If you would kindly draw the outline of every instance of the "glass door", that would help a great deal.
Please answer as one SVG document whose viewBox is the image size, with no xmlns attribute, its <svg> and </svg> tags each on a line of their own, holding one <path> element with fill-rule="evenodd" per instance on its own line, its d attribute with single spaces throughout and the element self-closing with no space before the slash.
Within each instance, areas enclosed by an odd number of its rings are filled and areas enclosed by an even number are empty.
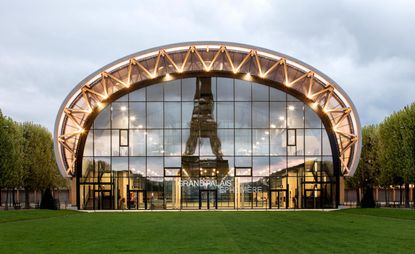
<svg viewBox="0 0 415 254">
<path fill-rule="evenodd" d="M 126 202 L 126 204 L 124 204 L 125 201 L 124 200 L 120 201 L 122 202 L 122 204 L 119 206 L 123 209 L 137 210 L 142 209 L 147 209 L 146 196 L 146 192 L 143 190 L 127 190 L 128 192 L 128 199 Z"/>
<path fill-rule="evenodd" d="M 275 209 L 288 208 L 287 195 L 287 190 L 271 190 L 270 193 L 270 208 L 273 209 L 273 208 Z"/>
<path fill-rule="evenodd" d="M 200 190 L 199 201 L 199 209 L 217 209 L 217 190 Z"/>
<path fill-rule="evenodd" d="M 106 210 L 113 209 L 112 200 L 113 202 L 111 190 L 101 189 L 100 189 L 96 191 L 96 195 L 98 200 L 98 209 L 102 210 Z"/>
</svg>

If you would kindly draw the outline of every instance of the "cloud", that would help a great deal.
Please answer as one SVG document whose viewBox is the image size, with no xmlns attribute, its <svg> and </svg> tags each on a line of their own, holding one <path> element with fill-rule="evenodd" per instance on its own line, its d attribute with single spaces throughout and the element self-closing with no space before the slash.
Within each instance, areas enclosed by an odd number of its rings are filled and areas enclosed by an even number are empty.
<svg viewBox="0 0 415 254">
<path fill-rule="evenodd" d="M 3 35 L 0 41 L 0 107 L 4 113 L 20 121 L 32 121 L 43 124 L 52 130 L 56 114 L 64 98 L 79 81 L 97 69 L 121 57 L 137 51 L 160 45 L 190 40 L 218 40 L 240 42 L 272 49 L 295 57 L 317 68 L 335 80 L 349 95 L 357 107 L 363 124 L 377 123 L 389 114 L 414 101 L 415 83 L 415 35 L 412 28 L 415 23 L 414 4 L 410 1 L 264 1 L 118 1 L 66 1 L 49 1 L 4 2 L 0 11 L 0 29 Z"/>
</svg>

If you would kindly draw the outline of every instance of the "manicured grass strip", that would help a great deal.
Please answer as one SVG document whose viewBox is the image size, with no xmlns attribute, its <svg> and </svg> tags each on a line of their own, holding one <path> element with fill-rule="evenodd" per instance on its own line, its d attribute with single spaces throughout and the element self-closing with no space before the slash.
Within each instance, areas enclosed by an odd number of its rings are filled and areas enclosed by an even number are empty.
<svg viewBox="0 0 415 254">
<path fill-rule="evenodd" d="M 411 220 L 415 220 L 415 209 L 401 209 L 385 208 L 367 209 L 357 208 L 355 209 L 347 209 L 336 211 L 338 213 L 350 214 L 363 215 L 379 217 L 390 218 L 398 219 Z"/>
<path fill-rule="evenodd" d="M 14 222 L 24 220 L 43 219 L 52 217 L 56 217 L 76 214 L 80 213 L 76 211 L 64 210 L 53 211 L 51 210 L 45 210 L 35 209 L 27 210 L 21 209 L 23 210 L 18 210 L 0 211 L 0 223 Z"/>
<path fill-rule="evenodd" d="M 46 212 L 50 218 L 17 221 L 13 223 L 0 223 L 0 253 L 198 253 L 394 253 L 412 253 L 415 248 L 415 220 L 406 219 L 406 211 L 396 210 L 392 212 L 375 209 L 371 211 L 354 209 L 334 212 L 204 212 L 106 213 L 79 213 L 74 216 L 63 216 L 53 217 L 50 211 Z M 369 215 L 378 211 L 383 214 L 379 216 Z M 400 216 L 404 219 L 394 219 Z"/>
</svg>

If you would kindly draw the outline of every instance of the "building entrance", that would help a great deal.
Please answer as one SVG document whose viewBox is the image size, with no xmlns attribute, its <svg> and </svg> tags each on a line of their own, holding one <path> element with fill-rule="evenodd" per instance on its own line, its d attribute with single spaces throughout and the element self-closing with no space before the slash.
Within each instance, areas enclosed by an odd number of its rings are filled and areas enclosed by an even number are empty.
<svg viewBox="0 0 415 254">
<path fill-rule="evenodd" d="M 200 190 L 199 193 L 199 209 L 217 209 L 217 190 Z"/>
<path fill-rule="evenodd" d="M 147 204 L 146 200 L 147 198 L 146 191 L 142 190 L 129 190 L 127 189 L 128 194 L 127 197 L 128 197 L 127 204 L 126 204 L 128 209 L 136 210 L 143 209 L 147 209 Z"/>
<path fill-rule="evenodd" d="M 270 193 L 270 203 L 269 205 L 270 209 L 275 208 L 279 209 L 282 208 L 288 208 L 289 205 L 288 200 L 288 194 L 286 189 L 282 189 L 284 190 L 271 190 Z"/>
</svg>

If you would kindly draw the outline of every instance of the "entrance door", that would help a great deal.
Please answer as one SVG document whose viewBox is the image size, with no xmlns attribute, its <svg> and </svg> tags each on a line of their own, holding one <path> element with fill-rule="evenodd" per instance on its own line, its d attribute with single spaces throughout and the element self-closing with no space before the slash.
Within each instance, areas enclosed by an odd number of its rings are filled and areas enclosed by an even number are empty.
<svg viewBox="0 0 415 254">
<path fill-rule="evenodd" d="M 128 190 L 127 188 L 127 196 L 128 198 L 126 206 L 127 209 L 135 210 L 142 209 L 147 209 L 146 196 L 146 192 L 143 190 Z"/>
<path fill-rule="evenodd" d="M 98 198 L 98 209 L 103 210 L 113 209 L 112 202 L 112 195 L 111 190 L 105 190 L 101 189 L 96 191 Z"/>
<path fill-rule="evenodd" d="M 199 209 L 217 209 L 217 190 L 200 190 L 199 195 Z"/>
<path fill-rule="evenodd" d="M 270 203 L 269 205 L 270 209 L 275 208 L 279 209 L 282 208 L 288 208 L 287 190 L 271 190 L 270 193 Z"/>
</svg>

